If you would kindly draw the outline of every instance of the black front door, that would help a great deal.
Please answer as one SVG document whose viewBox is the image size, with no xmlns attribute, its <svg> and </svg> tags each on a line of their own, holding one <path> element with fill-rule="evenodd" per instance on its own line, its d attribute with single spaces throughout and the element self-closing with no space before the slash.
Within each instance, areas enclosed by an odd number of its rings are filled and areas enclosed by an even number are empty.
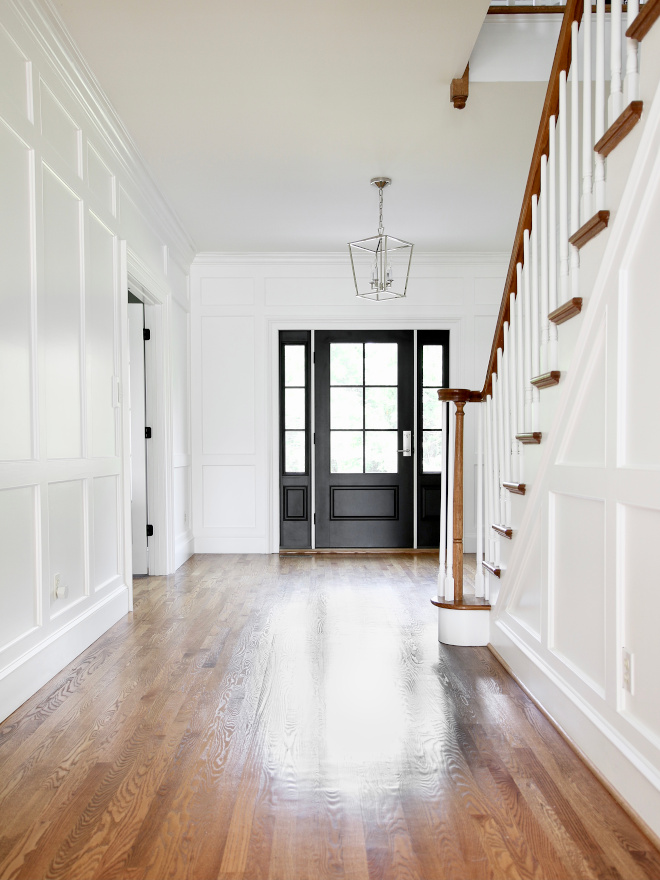
<svg viewBox="0 0 660 880">
<path fill-rule="evenodd" d="M 316 547 L 413 547 L 414 339 L 413 331 L 317 331 L 315 335 L 315 367 Z"/>
</svg>

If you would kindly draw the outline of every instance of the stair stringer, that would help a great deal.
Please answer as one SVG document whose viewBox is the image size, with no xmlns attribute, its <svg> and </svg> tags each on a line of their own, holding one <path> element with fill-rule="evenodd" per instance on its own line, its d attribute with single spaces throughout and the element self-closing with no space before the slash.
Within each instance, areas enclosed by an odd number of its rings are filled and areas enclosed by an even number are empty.
<svg viewBox="0 0 660 880">
<path fill-rule="evenodd" d="M 660 91 L 657 74 L 651 102 L 645 94 L 645 111 L 633 167 L 628 170 L 619 205 L 609 205 L 613 215 L 607 246 L 591 290 L 585 290 L 587 303 L 569 370 L 559 384 L 551 431 L 544 432 L 538 468 L 523 500 L 519 526 L 510 548 L 495 607 L 491 613 L 491 645 L 515 675 L 556 722 L 596 770 L 651 831 L 660 837 L 660 722 L 650 707 L 652 695 L 643 693 L 644 682 L 657 680 L 644 670 L 635 672 L 643 692 L 629 694 L 622 689 L 621 649 L 635 643 L 639 656 L 660 666 L 660 639 L 654 638 L 631 629 L 632 611 L 639 603 L 639 585 L 632 582 L 630 572 L 639 571 L 644 550 L 634 543 L 634 530 L 626 529 L 626 511 L 642 511 L 634 516 L 660 515 L 660 461 L 642 469 L 622 460 L 622 413 L 630 409 L 621 359 L 635 344 L 626 335 L 627 296 L 658 299 L 657 284 L 630 292 L 625 281 L 639 260 L 659 261 L 656 277 L 660 277 L 660 256 L 637 253 L 641 234 L 660 217 Z M 604 335 L 606 378 L 604 399 L 606 433 L 605 462 L 560 463 L 569 428 L 578 422 L 575 410 L 593 373 L 593 349 Z M 536 572 L 541 579 L 540 640 L 512 614 L 512 605 L 525 589 L 526 552 L 537 531 L 541 536 Z M 644 57 L 660 57 L 660 27 L 654 28 L 644 43 Z M 575 588 L 571 561 L 591 583 Z M 657 577 L 653 568 L 643 588 L 658 606 L 652 586 Z M 648 401 L 660 397 L 654 387 L 659 370 L 649 378 Z M 591 601 L 583 602 L 585 589 Z M 660 405 L 657 429 L 660 437 Z"/>
</svg>

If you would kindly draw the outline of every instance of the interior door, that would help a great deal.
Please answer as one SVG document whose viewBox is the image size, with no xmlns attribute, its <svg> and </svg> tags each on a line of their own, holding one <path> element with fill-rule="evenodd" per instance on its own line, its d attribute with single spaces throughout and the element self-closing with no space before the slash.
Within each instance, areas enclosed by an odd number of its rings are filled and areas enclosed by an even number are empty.
<svg viewBox="0 0 660 880">
<path fill-rule="evenodd" d="M 148 518 L 147 491 L 147 468 L 145 431 L 146 423 L 145 392 L 144 321 L 144 305 L 133 297 L 128 304 L 129 366 L 130 390 L 131 482 L 132 554 L 134 575 L 144 575 L 149 573 L 147 528 Z"/>
<path fill-rule="evenodd" d="M 413 547 L 414 331 L 316 331 L 315 336 L 315 371 L 316 547 Z"/>
</svg>

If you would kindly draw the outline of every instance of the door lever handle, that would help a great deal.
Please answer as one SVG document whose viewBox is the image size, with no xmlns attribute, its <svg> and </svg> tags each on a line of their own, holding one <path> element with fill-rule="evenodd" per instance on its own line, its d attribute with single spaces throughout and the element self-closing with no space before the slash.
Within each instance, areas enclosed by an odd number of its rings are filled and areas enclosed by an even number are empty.
<svg viewBox="0 0 660 880">
<path fill-rule="evenodd" d="M 408 457 L 412 455 L 412 431 L 402 431 L 402 442 L 403 448 L 397 450 L 398 453 L 402 453 L 403 455 Z"/>
</svg>

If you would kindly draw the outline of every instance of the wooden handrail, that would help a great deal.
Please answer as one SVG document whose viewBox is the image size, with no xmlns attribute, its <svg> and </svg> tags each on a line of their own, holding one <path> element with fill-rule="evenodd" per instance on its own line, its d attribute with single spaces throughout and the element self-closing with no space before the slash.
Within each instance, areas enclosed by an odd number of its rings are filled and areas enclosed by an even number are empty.
<svg viewBox="0 0 660 880">
<path fill-rule="evenodd" d="M 523 239 L 525 230 L 531 230 L 531 201 L 533 195 L 538 195 L 540 191 L 541 156 L 549 154 L 549 121 L 551 116 L 557 116 L 559 107 L 559 78 L 562 70 L 569 71 L 571 60 L 571 28 L 573 21 L 580 21 L 583 13 L 584 0 L 568 0 L 566 5 L 537 135 L 509 265 L 484 384 L 481 396 L 483 400 L 492 390 L 492 375 L 496 372 L 497 350 L 503 346 L 504 323 L 509 320 L 510 293 L 517 293 L 517 276 L 516 267 L 518 262 L 523 262 Z"/>
</svg>

